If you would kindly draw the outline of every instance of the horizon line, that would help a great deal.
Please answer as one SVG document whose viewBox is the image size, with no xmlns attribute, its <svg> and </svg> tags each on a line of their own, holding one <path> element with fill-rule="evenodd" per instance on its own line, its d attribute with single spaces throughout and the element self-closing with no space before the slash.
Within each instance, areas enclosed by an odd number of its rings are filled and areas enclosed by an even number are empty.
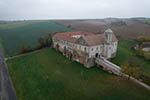
<svg viewBox="0 0 150 100">
<path fill-rule="evenodd" d="M 0 19 L 0 21 L 24 21 L 37 20 L 94 20 L 98 19 L 96 20 L 101 19 L 125 19 L 138 18 L 150 18 L 150 17 L 105 17 L 103 18 L 30 18 L 24 19 L 26 18 L 22 19 Z"/>
</svg>

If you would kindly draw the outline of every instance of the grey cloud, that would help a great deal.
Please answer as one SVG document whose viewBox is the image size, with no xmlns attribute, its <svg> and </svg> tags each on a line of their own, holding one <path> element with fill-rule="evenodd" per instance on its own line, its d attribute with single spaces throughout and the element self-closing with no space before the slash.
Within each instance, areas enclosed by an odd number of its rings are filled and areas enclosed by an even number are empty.
<svg viewBox="0 0 150 100">
<path fill-rule="evenodd" d="M 54 19 L 75 18 L 95 18 L 114 17 L 131 17 L 142 16 L 149 17 L 150 15 L 149 10 L 150 8 L 149 3 L 150 5 L 150 0 L 0 0 L 0 19 Z"/>
</svg>

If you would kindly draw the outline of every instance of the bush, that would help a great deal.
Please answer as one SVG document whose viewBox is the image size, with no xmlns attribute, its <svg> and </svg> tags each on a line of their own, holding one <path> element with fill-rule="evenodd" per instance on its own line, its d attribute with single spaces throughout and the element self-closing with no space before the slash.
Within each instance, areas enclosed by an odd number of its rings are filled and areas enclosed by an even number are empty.
<svg viewBox="0 0 150 100">
<path fill-rule="evenodd" d="M 122 72 L 129 75 L 129 79 L 130 77 L 131 76 L 132 76 L 136 78 L 140 78 L 141 74 L 140 68 L 138 67 L 124 66 L 122 67 L 121 68 L 121 72 Z"/>
<path fill-rule="evenodd" d="M 122 72 L 129 75 L 129 79 L 130 77 L 131 76 L 132 76 L 136 78 L 140 78 L 141 75 L 140 64 L 136 63 L 139 62 L 135 59 L 129 59 L 127 63 L 123 66 L 121 68 L 121 72 Z"/>
<path fill-rule="evenodd" d="M 31 52 L 32 51 L 41 49 L 45 47 L 49 47 L 52 46 L 52 35 L 50 34 L 45 35 L 44 37 L 40 37 L 38 40 L 38 44 L 39 43 L 36 47 L 35 45 L 35 48 L 32 48 L 26 45 L 22 45 L 20 49 L 20 53 L 22 54 L 23 53 Z"/>
<path fill-rule="evenodd" d="M 21 53 L 26 53 L 32 51 L 31 47 L 24 45 L 22 45 L 20 49 L 20 53 L 23 54 Z"/>
<path fill-rule="evenodd" d="M 146 60 L 150 60 L 150 53 L 149 52 L 145 52 L 144 55 L 144 56 Z"/>
<path fill-rule="evenodd" d="M 136 49 L 136 54 L 139 56 L 143 57 L 147 60 L 150 60 L 150 52 L 143 51 L 142 49 L 138 49 L 137 51 Z"/>
<path fill-rule="evenodd" d="M 50 34 L 46 35 L 44 37 L 40 37 L 38 41 L 41 48 L 42 47 L 48 47 L 49 45 L 49 48 L 52 44 L 52 35 Z"/>
<path fill-rule="evenodd" d="M 145 75 L 141 75 L 140 78 L 141 80 L 142 78 L 142 81 L 148 85 L 150 85 L 150 77 Z"/>
<path fill-rule="evenodd" d="M 150 41 L 150 37 L 139 36 L 137 39 L 138 42 L 146 42 Z"/>
<path fill-rule="evenodd" d="M 143 50 L 142 49 L 138 49 L 137 51 L 136 49 L 136 54 L 140 56 L 143 56 L 144 54 Z"/>
</svg>

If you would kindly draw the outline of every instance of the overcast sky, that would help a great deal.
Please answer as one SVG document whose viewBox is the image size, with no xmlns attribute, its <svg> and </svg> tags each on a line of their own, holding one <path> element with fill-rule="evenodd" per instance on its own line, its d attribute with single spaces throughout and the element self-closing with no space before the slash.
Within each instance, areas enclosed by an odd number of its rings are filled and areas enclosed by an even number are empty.
<svg viewBox="0 0 150 100">
<path fill-rule="evenodd" d="M 92 18 L 96 18 L 115 17 L 150 17 L 150 0 L 0 0 L 0 20 L 5 19 L 5 20 L 10 19 L 8 20 L 19 19 L 75 19 Z"/>
</svg>

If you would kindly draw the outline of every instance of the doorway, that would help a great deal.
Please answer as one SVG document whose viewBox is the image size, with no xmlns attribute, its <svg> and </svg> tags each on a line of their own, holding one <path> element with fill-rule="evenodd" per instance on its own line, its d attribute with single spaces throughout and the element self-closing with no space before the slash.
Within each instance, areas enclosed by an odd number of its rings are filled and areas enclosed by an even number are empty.
<svg viewBox="0 0 150 100">
<path fill-rule="evenodd" d="M 97 52 L 95 55 L 96 59 L 97 58 L 99 54 Z"/>
</svg>

